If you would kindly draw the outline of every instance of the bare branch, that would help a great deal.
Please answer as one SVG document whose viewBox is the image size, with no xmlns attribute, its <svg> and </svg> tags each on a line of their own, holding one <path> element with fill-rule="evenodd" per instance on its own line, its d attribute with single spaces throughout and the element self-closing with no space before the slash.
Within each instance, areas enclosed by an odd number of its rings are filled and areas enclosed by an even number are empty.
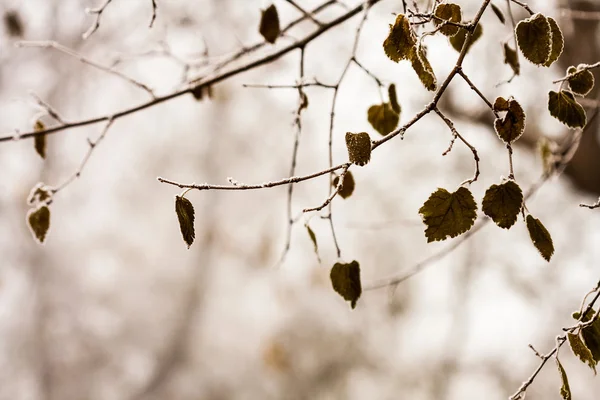
<svg viewBox="0 0 600 400">
<path fill-rule="evenodd" d="M 95 15 L 95 19 L 93 25 L 81 36 L 84 40 L 89 38 L 100 26 L 100 21 L 102 14 L 110 3 L 113 1 L 111 0 L 105 0 L 104 4 L 96 8 L 89 8 L 84 11 L 89 15 Z"/>
<path fill-rule="evenodd" d="M 316 24 L 318 27 L 322 26 L 322 23 L 315 18 L 312 14 L 308 12 L 300 6 L 293 0 L 285 0 L 299 11 L 306 17 Z"/>
<path fill-rule="evenodd" d="M 553 81 L 554 84 L 560 83 L 565 81 L 573 77 L 582 71 L 594 69 L 600 67 L 600 62 L 596 62 L 595 64 L 587 65 L 586 65 L 580 69 L 577 69 L 577 71 L 573 73 L 567 75 L 557 80 Z"/>
</svg>

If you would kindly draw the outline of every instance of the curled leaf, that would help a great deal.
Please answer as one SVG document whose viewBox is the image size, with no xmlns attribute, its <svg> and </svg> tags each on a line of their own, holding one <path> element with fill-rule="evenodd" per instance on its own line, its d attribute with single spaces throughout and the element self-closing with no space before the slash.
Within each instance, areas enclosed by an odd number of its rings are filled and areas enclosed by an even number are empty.
<svg viewBox="0 0 600 400">
<path fill-rule="evenodd" d="M 416 47 L 416 39 L 409 22 L 408 18 L 403 14 L 399 14 L 396 18 L 395 23 L 390 26 L 390 31 L 387 38 L 383 42 L 384 53 L 393 61 L 398 62 L 404 59 L 408 60 L 412 58 Z"/>
<path fill-rule="evenodd" d="M 190 247 L 193 242 L 195 238 L 194 217 L 195 212 L 192 204 L 189 200 L 184 197 L 180 196 L 176 196 L 175 201 L 175 208 L 179 223 L 182 236 L 188 248 Z"/>
<path fill-rule="evenodd" d="M 445 240 L 449 237 L 453 238 L 468 231 L 473 225 L 477 215 L 476 214 L 477 206 L 470 190 L 464 187 L 460 187 L 456 192 L 451 193 L 444 189 L 440 188 L 432 194 L 419 210 L 424 222 L 427 227 L 425 233 L 428 242 Z"/>
<path fill-rule="evenodd" d="M 561 383 L 560 394 L 563 400 L 572 400 L 572 397 L 570 388 L 567 375 L 566 372 L 563 367 L 558 358 L 555 358 L 558 370 L 561 377 Z"/>
<path fill-rule="evenodd" d="M 371 141 L 370 137 L 367 132 L 355 133 L 347 132 L 345 138 L 350 162 L 360 166 L 364 166 L 370 161 L 371 151 Z"/>
<path fill-rule="evenodd" d="M 396 90 L 395 83 L 394 85 L 393 83 L 389 85 L 388 90 L 388 95 L 390 103 L 391 106 L 394 111 L 399 114 L 401 113 L 401 107 L 399 103 L 398 103 Z"/>
<path fill-rule="evenodd" d="M 502 118 L 496 118 L 494 122 L 494 127 L 500 139 L 507 144 L 511 144 L 521 137 L 525 128 L 525 122 L 526 116 L 524 111 L 520 104 L 514 99 L 505 100 L 504 98 L 500 97 L 495 100 L 494 109 L 495 111 L 506 112 L 506 115 Z"/>
<path fill-rule="evenodd" d="M 274 4 L 271 4 L 268 8 L 262 11 L 259 29 L 259 33 L 263 36 L 266 41 L 272 44 L 274 44 L 281 32 L 279 18 L 277 10 Z"/>
<path fill-rule="evenodd" d="M 307 231 L 310 239 L 313 244 L 315 255 L 316 253 L 317 258 L 319 261 L 320 263 L 320 258 L 318 248 L 318 244 L 316 236 L 314 232 L 310 227 L 309 225 L 306 225 Z"/>
<path fill-rule="evenodd" d="M 43 160 L 46 156 L 46 137 L 45 133 L 40 135 L 35 135 L 34 140 L 34 146 L 36 151 Z M 36 120 L 34 127 L 34 132 L 40 132 L 46 129 L 45 125 L 39 120 Z"/>
<path fill-rule="evenodd" d="M 526 223 L 529 234 L 532 241 L 534 245 L 545 260 L 549 262 L 554 252 L 554 248 L 552 239 L 550 234 L 543 224 L 537 219 L 530 215 L 527 215 L 526 219 Z"/>
<path fill-rule="evenodd" d="M 551 30 L 551 39 L 552 39 L 550 55 L 544 66 L 548 67 L 552 65 L 559 58 L 562 53 L 564 46 L 564 38 L 561 30 L 556 21 L 552 17 L 547 17 Z"/>
<path fill-rule="evenodd" d="M 526 59 L 535 64 L 541 66 L 545 64 L 549 59 L 552 49 L 552 32 L 550 24 L 547 18 L 543 15 L 538 13 L 525 20 L 520 21 L 516 26 L 515 31 L 518 45 Z"/>
<path fill-rule="evenodd" d="M 431 65 L 427 59 L 424 48 L 420 45 L 412 59 L 412 66 L 421 81 L 427 90 L 432 91 L 436 90 L 437 86 L 437 80 Z"/>
<path fill-rule="evenodd" d="M 596 368 L 597 362 L 593 359 L 593 355 L 583 342 L 582 338 L 578 335 L 568 332 L 567 335 L 570 346 L 573 353 L 575 355 L 579 358 L 581 362 L 589 366 L 594 372 L 596 375 Z"/>
<path fill-rule="evenodd" d="M 368 121 L 379 134 L 386 135 L 394 130 L 397 126 L 399 122 L 399 114 L 394 109 L 390 103 L 383 103 L 383 104 L 371 106 L 368 110 Z"/>
<path fill-rule="evenodd" d="M 580 64 L 577 68 L 573 66 L 569 67 L 567 71 L 567 75 L 573 75 L 568 78 L 569 86 L 572 92 L 582 96 L 586 96 L 592 89 L 594 85 L 594 76 L 590 70 L 584 68 L 588 66 L 584 64 Z"/>
<path fill-rule="evenodd" d="M 456 23 L 460 23 L 462 18 L 461 6 L 451 3 L 439 3 L 435 9 L 434 14 L 435 16 L 444 20 L 449 21 Z M 441 33 L 446 36 L 453 36 L 457 34 L 460 28 L 458 26 L 446 23 L 437 19 L 434 19 L 435 26 L 439 26 L 444 24 L 440 29 Z"/>
<path fill-rule="evenodd" d="M 355 188 L 355 182 L 352 173 L 349 171 L 347 171 L 343 179 L 342 185 L 338 193 L 341 197 L 345 199 L 351 196 Z M 337 188 L 339 181 L 340 177 L 336 176 L 333 181 L 333 186 Z"/>
<path fill-rule="evenodd" d="M 467 35 L 467 30 L 463 28 L 460 28 L 457 34 L 453 36 L 449 39 L 451 45 L 457 52 L 461 51 L 464 45 Z M 468 46 L 466 51 L 468 52 L 473 44 L 482 36 L 483 32 L 482 24 L 478 23 L 473 33 L 472 38 Z"/>
<path fill-rule="evenodd" d="M 482 211 L 494 221 L 500 228 L 508 229 L 513 226 L 517 219 L 518 215 L 522 208 L 523 198 L 522 190 L 516 182 L 511 180 L 499 185 L 492 185 L 486 192 L 482 204 Z"/>
<path fill-rule="evenodd" d="M 491 5 L 491 9 L 502 24 L 505 24 L 505 17 L 503 13 L 496 5 L 492 3 Z"/>
<path fill-rule="evenodd" d="M 512 49 L 507 43 L 504 43 L 503 50 L 504 48 L 504 63 L 509 65 L 513 71 L 514 75 L 520 75 L 520 64 L 518 59 L 518 55 L 517 51 Z"/>
<path fill-rule="evenodd" d="M 350 263 L 335 263 L 330 273 L 330 277 L 332 284 L 334 290 L 343 297 L 346 301 L 350 301 L 352 310 L 354 309 L 358 300 L 361 295 L 362 291 L 360 273 L 360 267 L 358 261 L 353 261 Z"/>
<path fill-rule="evenodd" d="M 45 239 L 48 230 L 50 226 L 50 211 L 48 205 L 43 205 L 37 208 L 29 210 L 27 217 L 28 224 L 31 231 L 34 237 L 39 243 L 43 243 Z"/>
<path fill-rule="evenodd" d="M 587 119 L 585 110 L 576 100 L 572 92 L 567 90 L 560 90 L 558 93 L 550 90 L 549 95 L 548 107 L 550 114 L 564 124 L 571 128 L 582 128 L 586 125 Z"/>
</svg>

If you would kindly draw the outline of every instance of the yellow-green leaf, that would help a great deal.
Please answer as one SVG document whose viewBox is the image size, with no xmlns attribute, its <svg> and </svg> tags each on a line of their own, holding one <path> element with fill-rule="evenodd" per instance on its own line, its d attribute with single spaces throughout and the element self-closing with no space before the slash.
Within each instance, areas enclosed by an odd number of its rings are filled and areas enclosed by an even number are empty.
<svg viewBox="0 0 600 400">
<path fill-rule="evenodd" d="M 184 197 L 180 196 L 176 196 L 175 207 L 176 212 L 178 219 L 182 236 L 188 248 L 190 247 L 193 242 L 195 238 L 194 216 L 195 212 L 192 204 L 189 200 Z"/>
<path fill-rule="evenodd" d="M 554 248 L 552 239 L 550 234 L 543 224 L 537 219 L 530 215 L 527 215 L 526 219 L 526 223 L 529 234 L 532 241 L 534 245 L 545 260 L 549 262 L 554 252 Z"/>
<path fill-rule="evenodd" d="M 259 33 L 263 36 L 266 41 L 273 44 L 281 33 L 280 29 L 280 25 L 278 13 L 276 8 L 274 4 L 271 4 L 268 8 L 262 11 L 259 29 Z"/>
<path fill-rule="evenodd" d="M 396 18 L 394 25 L 390 25 L 390 31 L 387 38 L 383 41 L 383 47 L 386 55 L 393 61 L 398 62 L 404 59 L 408 60 L 412 58 L 416 48 L 416 39 L 409 22 L 408 18 L 403 14 L 399 14 Z"/>
<path fill-rule="evenodd" d="M 352 173 L 348 170 L 344 176 L 342 184 L 340 189 L 338 193 L 341 197 L 345 199 L 351 196 L 355 188 L 355 182 Z M 337 188 L 339 181 L 339 176 L 336 176 L 333 181 L 334 188 Z"/>
<path fill-rule="evenodd" d="M 371 151 L 371 141 L 370 137 L 367 132 L 355 133 L 347 132 L 345 138 L 349 156 L 349 161 L 357 165 L 362 166 L 366 165 L 370 161 Z"/>
<path fill-rule="evenodd" d="M 346 301 L 350 301 L 352 310 L 354 309 L 357 301 L 361 295 L 362 291 L 360 272 L 360 267 L 358 261 L 353 261 L 350 263 L 335 263 L 330 273 L 330 277 L 332 284 L 334 290 L 343 297 Z"/>
<path fill-rule="evenodd" d="M 394 111 L 399 114 L 401 113 L 401 107 L 399 103 L 398 103 L 396 90 L 395 83 L 394 85 L 393 83 L 389 85 L 388 90 L 388 95 L 390 103 L 391 106 Z"/>
<path fill-rule="evenodd" d="M 511 180 L 499 185 L 492 185 L 486 192 L 482 202 L 482 211 L 494 221 L 500 228 L 509 229 L 516 222 L 518 215 L 522 208 L 523 198 L 522 190 L 516 182 Z"/>
<path fill-rule="evenodd" d="M 518 45 L 526 59 L 537 65 L 544 65 L 549 59 L 552 49 L 552 32 L 550 24 L 547 18 L 543 15 L 538 13 L 525 20 L 520 21 L 517 25 L 515 29 Z"/>
<path fill-rule="evenodd" d="M 397 127 L 399 120 L 399 114 L 395 111 L 390 103 L 383 103 L 383 104 L 371 106 L 368 110 L 368 121 L 379 134 L 386 135 L 391 132 Z"/>
<path fill-rule="evenodd" d="M 462 18 L 461 6 L 451 3 L 439 3 L 435 9 L 434 14 L 437 17 L 442 19 L 446 21 L 450 21 L 456 23 L 460 23 Z M 437 19 L 433 19 L 436 26 L 445 25 L 440 28 L 441 33 L 447 36 L 453 36 L 457 34 L 460 28 L 460 27 L 446 23 Z"/>
<path fill-rule="evenodd" d="M 500 139 L 506 143 L 511 144 L 521 137 L 525 128 L 525 122 L 526 116 L 524 111 L 518 102 L 513 99 L 506 100 L 500 97 L 496 99 L 494 106 L 495 111 L 506 112 L 506 115 L 502 118 L 495 118 L 494 127 Z"/>
<path fill-rule="evenodd" d="M 548 107 L 550 114 L 564 124 L 571 128 L 582 128 L 586 125 L 587 119 L 585 110 L 576 100 L 572 92 L 566 90 L 562 90 L 559 92 L 550 91 L 549 96 Z"/>
<path fill-rule="evenodd" d="M 567 375 L 566 372 L 563 367 L 558 358 L 555 358 L 558 369 L 561 376 L 561 383 L 560 394 L 563 400 L 572 400 L 572 397 L 570 388 Z"/>
<path fill-rule="evenodd" d="M 419 46 L 415 54 L 412 59 L 412 66 L 421 81 L 427 90 L 432 91 L 436 90 L 437 86 L 437 82 L 436 77 L 430 64 L 426 57 L 425 51 L 423 47 Z"/>
<path fill-rule="evenodd" d="M 504 63 L 509 65 L 513 71 L 514 75 L 520 75 L 520 64 L 518 59 L 518 55 L 517 51 L 512 49 L 507 43 L 504 43 Z"/>
<path fill-rule="evenodd" d="M 491 5 L 491 9 L 502 24 L 505 24 L 505 17 L 503 13 L 496 5 L 492 3 Z"/>
<path fill-rule="evenodd" d="M 580 359 L 580 361 L 589 366 L 594 372 L 596 375 L 596 367 L 597 363 L 593 358 L 592 354 L 586 346 L 580 336 L 569 332 L 568 331 L 567 335 L 569 343 L 573 353 Z"/>
<path fill-rule="evenodd" d="M 451 193 L 444 189 L 440 188 L 432 194 L 419 210 L 424 222 L 427 227 L 425 233 L 428 242 L 445 240 L 449 237 L 453 238 L 468 231 L 473 225 L 477 215 L 476 214 L 477 206 L 470 190 L 464 187 L 460 187 L 456 192 Z"/>
<path fill-rule="evenodd" d="M 551 36 L 552 40 L 551 49 L 550 55 L 544 66 L 548 67 L 552 65 L 559 58 L 562 53 L 564 46 L 564 38 L 561 30 L 556 21 L 552 17 L 547 17 L 547 19 L 551 29 Z"/>
<path fill-rule="evenodd" d="M 467 30 L 463 28 L 460 28 L 458 33 L 449 39 L 452 46 L 457 52 L 461 51 L 466 39 L 467 35 Z M 479 22 L 475 29 L 471 40 L 468 46 L 467 51 L 468 52 L 472 45 L 482 36 L 483 32 L 482 24 Z"/>
<path fill-rule="evenodd" d="M 45 133 L 40 135 L 35 135 L 34 140 L 34 146 L 36 151 L 43 160 L 46 156 L 46 137 Z M 36 120 L 34 127 L 34 132 L 40 132 L 46 129 L 44 124 L 40 120 Z"/>
<path fill-rule="evenodd" d="M 310 227 L 309 225 L 306 225 L 307 231 L 310 239 L 313 244 L 315 255 L 316 253 L 317 258 L 319 261 L 320 263 L 320 258 L 318 248 L 318 244 L 316 236 L 314 232 Z"/>
<path fill-rule="evenodd" d="M 580 64 L 577 68 L 573 66 L 569 67 L 567 71 L 567 75 L 573 75 L 568 78 L 569 86 L 572 92 L 582 96 L 586 96 L 592 89 L 594 85 L 594 76 L 590 70 L 584 69 L 588 66 L 585 64 Z"/>
<path fill-rule="evenodd" d="M 27 217 L 28 224 L 31 231 L 34 237 L 39 243 L 43 243 L 45 239 L 48 230 L 50 226 L 50 211 L 48 205 L 43 205 L 37 208 L 29 210 Z"/>
</svg>

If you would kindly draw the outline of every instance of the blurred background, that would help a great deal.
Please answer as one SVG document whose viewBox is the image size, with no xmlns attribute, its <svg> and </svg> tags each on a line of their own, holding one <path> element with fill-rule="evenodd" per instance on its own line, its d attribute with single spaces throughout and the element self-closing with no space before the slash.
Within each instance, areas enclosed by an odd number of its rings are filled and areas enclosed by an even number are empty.
<svg viewBox="0 0 600 400">
<path fill-rule="evenodd" d="M 173 205 L 178 188 L 156 182 L 157 175 L 182 182 L 227 184 L 227 176 L 248 184 L 287 177 L 294 143 L 298 91 L 244 88 L 242 84 L 294 84 L 298 78 L 298 51 L 283 58 L 215 85 L 212 99 L 198 102 L 189 94 L 116 121 L 92 155 L 81 176 L 53 198 L 51 225 L 45 245 L 36 244 L 26 225 L 27 196 L 36 182 L 59 186 L 77 170 L 92 140 L 102 132 L 101 124 L 72 129 L 48 137 L 48 158 L 42 161 L 29 140 L 0 143 L 0 399 L 68 400 L 83 399 L 448 399 L 507 399 L 540 363 L 528 344 L 545 353 L 599 277 L 600 212 L 578 207 L 580 202 L 593 203 L 600 194 L 599 119 L 594 121 L 565 174 L 544 184 L 527 203 L 529 211 L 543 222 L 553 236 L 556 252 L 549 264 L 538 255 L 521 220 L 508 232 L 489 223 L 460 247 L 396 288 L 365 291 L 354 311 L 330 288 L 329 269 L 338 260 L 327 220 L 308 214 L 293 227 L 290 250 L 282 264 L 277 266 L 287 240 L 287 187 L 242 192 L 192 191 L 187 195 L 196 209 L 196 241 L 188 251 L 182 240 Z M 102 5 L 100 0 L 2 0 L 0 7 L 0 132 L 30 131 L 40 111 L 30 93 L 46 100 L 69 122 L 104 115 L 147 101 L 148 94 L 134 85 L 52 49 L 14 47 L 17 41 L 51 40 L 146 84 L 161 95 L 182 87 L 185 62 L 192 66 L 187 79 L 196 78 L 241 48 L 262 41 L 257 29 L 261 12 L 269 3 L 258 0 L 158 0 L 157 19 L 150 30 L 151 0 L 113 0 L 102 15 L 99 29 L 85 40 L 81 37 L 96 20 L 84 10 Z M 411 269 L 416 263 L 446 248 L 453 242 L 426 244 L 418 209 L 437 186 L 453 190 L 473 173 L 473 155 L 460 142 L 443 158 L 452 134 L 438 117 L 429 114 L 406 133 L 380 147 L 367 167 L 351 169 L 357 184 L 353 197 L 333 200 L 334 222 L 344 262 L 360 261 L 363 284 Z M 546 112 L 547 93 L 570 65 L 600 61 L 599 1 L 530 1 L 531 8 L 557 19 L 566 37 L 565 52 L 552 69 L 537 68 L 521 58 L 521 74 L 509 84 L 495 86 L 513 75 L 503 60 L 502 43 L 511 36 L 510 22 L 503 26 L 489 9 L 482 18 L 484 34 L 468 53 L 463 69 L 488 98 L 513 95 L 527 110 L 527 131 L 515 147 L 515 175 L 525 191 L 544 171 L 535 146 L 541 136 L 559 140 L 573 134 Z M 493 130 L 489 110 L 461 79 L 453 80 L 440 106 L 481 155 L 481 178 L 470 187 L 479 203 L 487 187 L 509 174 L 506 151 Z M 390 62 L 380 47 L 402 2 L 382 0 L 370 13 L 356 54 L 361 63 L 386 83 L 396 83 L 404 124 L 431 99 L 408 64 Z M 345 131 L 376 133 L 367 122 L 367 107 L 381 102 L 376 84 L 364 72 L 352 65 L 339 93 L 334 130 L 334 163 L 346 162 Z M 304 112 L 297 173 L 304 174 L 327 168 L 331 90 L 307 87 L 309 106 Z M 314 40 L 306 49 L 306 78 L 335 84 L 352 50 L 359 15 Z M 560 352 L 575 399 L 598 399 L 600 381 L 564 347 Z M 327 176 L 294 186 L 293 212 L 321 204 L 329 194 Z M 439 81 L 449 73 L 458 55 L 444 37 L 427 37 L 428 55 Z M 530 399 L 559 399 L 560 375 L 550 362 L 527 391 Z M 316 29 L 308 19 L 289 31 L 285 37 L 229 67 L 260 57 Z M 283 26 L 303 15 L 286 1 L 275 0 Z M 459 0 L 465 19 L 472 18 L 482 1 Z M 328 22 L 346 11 L 339 3 L 315 16 Z M 321 263 L 303 225 L 307 220 L 317 236 Z M 297 0 L 306 9 L 314 9 L 321 1 Z M 528 15 L 512 4 L 517 21 Z M 494 2 L 507 14 L 506 1 Z M 348 0 L 343 2 L 352 8 L 361 2 Z M 598 86 L 587 98 L 597 98 Z"/>
</svg>

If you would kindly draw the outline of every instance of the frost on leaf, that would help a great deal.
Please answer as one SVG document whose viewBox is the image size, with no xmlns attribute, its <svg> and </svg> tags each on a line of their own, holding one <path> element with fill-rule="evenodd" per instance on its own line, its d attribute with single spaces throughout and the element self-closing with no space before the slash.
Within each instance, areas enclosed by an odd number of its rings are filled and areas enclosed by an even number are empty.
<svg viewBox="0 0 600 400">
<path fill-rule="evenodd" d="M 564 38 L 561 30 L 556 21 L 552 17 L 547 17 L 551 30 L 551 39 L 552 39 L 550 55 L 544 66 L 548 67 L 552 65 L 559 58 L 562 53 L 564 46 Z"/>
<path fill-rule="evenodd" d="M 552 33 L 551 26 L 547 18 L 543 15 L 538 13 L 527 19 L 520 21 L 517 25 L 515 29 L 518 45 L 526 59 L 537 65 L 542 66 L 548 61 L 552 50 Z"/>
<path fill-rule="evenodd" d="M 563 367 L 558 358 L 555 358 L 558 370 L 561 377 L 561 383 L 560 394 L 562 399 L 565 400 L 572 400 L 571 392 L 566 372 Z"/>
<path fill-rule="evenodd" d="M 38 182 L 32 189 L 28 197 L 27 202 L 28 205 L 37 205 L 43 203 L 47 205 L 50 204 L 53 193 L 52 194 L 52 189 L 41 182 Z"/>
<path fill-rule="evenodd" d="M 426 57 L 425 51 L 423 47 L 419 46 L 416 53 L 412 59 L 412 66 L 421 81 L 427 90 L 432 91 L 436 90 L 437 86 L 437 80 L 430 63 L 429 62 Z"/>
<path fill-rule="evenodd" d="M 357 165 L 362 166 L 366 165 L 370 161 L 371 151 L 371 141 L 370 137 L 367 132 L 355 133 L 347 132 L 345 138 L 346 144 L 348 151 L 349 157 L 349 161 Z"/>
<path fill-rule="evenodd" d="M 545 260 L 549 262 L 554 252 L 554 248 L 551 236 L 543 224 L 537 219 L 530 215 L 527 215 L 526 219 L 526 223 L 529 234 L 532 241 L 534 245 Z"/>
<path fill-rule="evenodd" d="M 393 61 L 398 62 L 404 59 L 408 60 L 412 58 L 416 47 L 416 39 L 410 26 L 408 18 L 403 14 L 399 14 L 396 19 L 394 25 L 390 25 L 390 31 L 388 36 L 383 43 L 383 47 L 386 55 Z"/>
<path fill-rule="evenodd" d="M 463 28 L 460 28 L 458 33 L 454 36 L 450 37 L 450 43 L 457 52 L 461 51 L 466 39 L 467 35 L 467 30 Z M 468 52 L 472 45 L 482 36 L 483 32 L 482 24 L 478 23 L 473 33 L 472 38 L 468 46 L 466 51 Z"/>
<path fill-rule="evenodd" d="M 519 63 L 517 51 L 512 49 L 506 42 L 503 47 L 504 51 L 504 63 L 509 65 L 513 71 L 514 75 L 519 75 L 520 73 L 520 63 Z"/>
<path fill-rule="evenodd" d="M 34 140 L 34 146 L 36 151 L 43 160 L 46 156 L 46 137 L 45 133 L 40 135 L 35 135 Z M 34 129 L 35 132 L 40 132 L 46 129 L 45 125 L 39 120 L 35 122 Z"/>
<path fill-rule="evenodd" d="M 494 122 L 494 127 L 500 139 L 506 143 L 511 144 L 521 137 L 525 128 L 525 112 L 517 101 L 513 99 L 507 100 L 499 96 L 494 103 L 494 110 L 498 112 L 506 112 L 506 115 L 502 118 L 496 118 Z"/>
<path fill-rule="evenodd" d="M 437 5 L 434 12 L 435 16 L 444 20 L 453 22 L 460 23 L 462 18 L 461 8 L 459 5 L 451 3 L 442 3 Z M 434 22 L 436 26 L 440 26 L 444 24 L 440 29 L 440 32 L 444 35 L 449 36 L 453 36 L 457 34 L 460 28 L 458 26 L 445 23 L 446 22 L 441 21 L 436 18 Z"/>
<path fill-rule="evenodd" d="M 468 231 L 473 225 L 477 215 L 476 214 L 477 206 L 470 190 L 464 187 L 460 187 L 456 192 L 451 193 L 444 189 L 440 188 L 432 194 L 419 210 L 419 214 L 421 214 L 423 221 L 427 227 L 425 233 L 428 242 L 445 240 L 449 237 L 453 238 Z"/>
<path fill-rule="evenodd" d="M 262 12 L 259 29 L 259 33 L 263 36 L 266 41 L 272 44 L 275 43 L 276 39 L 280 34 L 280 25 L 278 13 L 276 8 L 274 4 L 271 4 L 268 8 L 263 11 Z"/>
<path fill-rule="evenodd" d="M 398 103 L 396 90 L 395 83 L 394 85 L 393 83 L 389 85 L 388 90 L 388 95 L 390 104 L 392 108 L 396 113 L 400 114 L 401 112 L 401 107 L 399 103 Z"/>
<path fill-rule="evenodd" d="M 577 102 L 572 92 L 565 90 L 561 90 L 558 92 L 550 91 L 549 96 L 548 107 L 550 114 L 564 124 L 571 128 L 582 128 L 586 125 L 587 119 L 584 108 Z"/>
<path fill-rule="evenodd" d="M 48 205 L 43 205 L 35 209 L 31 209 L 28 213 L 27 218 L 28 225 L 33 235 L 39 243 L 43 243 L 45 239 L 48 230 L 50 226 L 50 211 Z"/>
<path fill-rule="evenodd" d="M 492 185 L 486 192 L 482 204 L 482 211 L 494 221 L 500 228 L 509 229 L 516 222 L 518 215 L 521 210 L 523 201 L 523 195 L 521 189 L 516 182 L 511 180 L 499 185 Z"/>
<path fill-rule="evenodd" d="M 347 171 L 343 178 L 342 185 L 338 193 L 341 197 L 345 199 L 351 196 L 355 188 L 355 182 L 352 173 L 349 171 Z M 334 188 L 337 188 L 339 181 L 340 177 L 336 176 L 333 181 Z"/>
<path fill-rule="evenodd" d="M 584 64 L 580 64 L 577 68 L 573 66 L 569 67 L 567 71 L 567 75 L 573 75 L 568 78 L 569 86 L 572 92 L 582 96 L 586 96 L 592 89 L 594 85 L 594 76 L 590 70 L 584 69 L 588 66 Z"/>
<path fill-rule="evenodd" d="M 315 255 L 316 253 L 317 258 L 319 261 L 320 263 L 320 258 L 318 248 L 318 244 L 316 236 L 314 232 L 310 227 L 309 225 L 306 225 L 307 231 L 310 239 L 313 244 Z"/>
<path fill-rule="evenodd" d="M 569 332 L 568 331 L 567 335 L 570 346 L 573 353 L 575 355 L 579 358 L 581 362 L 589 366 L 594 372 L 596 375 L 596 368 L 597 362 L 595 361 L 591 352 L 586 346 L 580 336 Z"/>
<path fill-rule="evenodd" d="M 586 327 L 581 330 L 581 335 L 586 346 L 590 351 L 594 360 L 596 363 L 600 362 L 600 319 L 596 319 L 592 325 Z M 594 317 L 595 312 L 592 308 L 581 321 L 585 323 L 589 321 Z M 573 315 L 575 319 L 580 320 L 581 314 L 578 312 Z"/>
<path fill-rule="evenodd" d="M 180 196 L 176 196 L 175 207 L 183 239 L 189 248 L 193 242 L 195 237 L 194 218 L 194 209 L 192 204 L 189 200 L 184 197 Z"/>
<path fill-rule="evenodd" d="M 355 260 L 350 263 L 335 263 L 330 273 L 330 278 L 332 283 L 333 289 L 347 301 L 349 301 L 352 309 L 354 309 L 357 301 L 361 295 L 362 292 L 359 263 Z"/>
<path fill-rule="evenodd" d="M 397 126 L 400 118 L 399 113 L 395 111 L 390 103 L 381 103 L 383 104 L 371 106 L 368 110 L 368 120 L 375 130 L 384 136 L 393 131 Z"/>
<path fill-rule="evenodd" d="M 502 24 L 505 24 L 505 17 L 503 13 L 496 5 L 492 3 L 491 5 L 491 9 Z"/>
</svg>

